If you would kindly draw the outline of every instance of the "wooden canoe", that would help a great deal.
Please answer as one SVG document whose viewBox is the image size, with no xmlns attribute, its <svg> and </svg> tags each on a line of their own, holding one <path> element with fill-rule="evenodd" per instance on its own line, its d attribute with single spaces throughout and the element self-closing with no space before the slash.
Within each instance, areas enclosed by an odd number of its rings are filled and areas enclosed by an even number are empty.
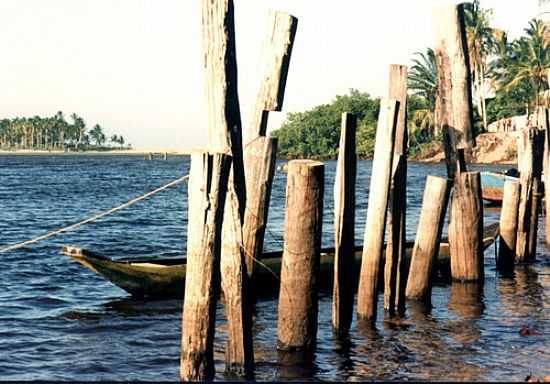
<svg viewBox="0 0 550 384">
<path fill-rule="evenodd" d="M 186 270 L 186 260 L 176 259 L 167 259 L 145 258 L 113 260 L 87 250 L 73 246 L 64 246 L 61 253 L 70 257 L 75 261 L 83 265 L 129 293 L 133 296 L 141 298 L 168 298 L 181 296 L 183 292 Z M 261 264 L 256 264 L 256 286 L 259 292 L 272 292 L 277 290 L 282 251 L 263 253 Z M 319 279 L 330 288 L 332 279 L 334 249 L 325 249 L 321 251 L 320 264 L 320 274 L 325 278 Z M 447 241 L 441 241 L 437 269 L 439 276 L 444 279 L 450 276 L 449 247 Z M 490 246 L 495 240 L 498 235 L 498 222 L 486 227 L 484 233 L 484 249 Z M 359 267 L 361 260 L 362 248 L 357 246 L 355 254 L 356 263 Z M 409 259 L 412 252 L 413 242 L 407 242 L 407 255 Z"/>
<path fill-rule="evenodd" d="M 502 205 L 504 184 L 506 180 L 512 180 L 517 181 L 518 177 L 508 176 L 502 173 L 490 172 L 481 172 L 482 196 L 483 199 L 492 204 L 498 205 Z"/>
</svg>

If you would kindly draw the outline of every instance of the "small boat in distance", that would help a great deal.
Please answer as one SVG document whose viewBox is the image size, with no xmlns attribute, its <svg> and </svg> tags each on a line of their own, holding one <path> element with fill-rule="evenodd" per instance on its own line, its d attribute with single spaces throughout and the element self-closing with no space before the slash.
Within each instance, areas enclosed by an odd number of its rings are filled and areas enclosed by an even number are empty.
<svg viewBox="0 0 550 384">
<path fill-rule="evenodd" d="M 113 260 L 82 248 L 71 246 L 63 246 L 61 253 L 70 257 L 75 261 L 88 268 L 134 296 L 141 298 L 166 298 L 181 297 L 183 293 L 186 270 L 186 259 L 159 259 L 152 257 L 131 259 Z M 263 254 L 255 272 L 257 290 L 261 293 L 270 293 L 278 291 L 282 251 L 276 251 Z M 333 267 L 334 248 L 321 250 L 320 265 L 320 275 L 325 278 L 320 281 L 331 287 Z M 449 246 L 447 240 L 442 240 L 440 244 L 439 255 L 436 269 L 439 277 L 444 280 L 449 278 L 450 272 Z M 483 241 L 485 250 L 494 242 L 499 233 L 499 226 L 497 222 L 485 227 Z M 362 247 L 355 247 L 355 259 L 357 266 L 361 264 Z M 414 242 L 407 242 L 407 260 L 409 260 L 414 246 Z M 381 276 L 384 272 L 382 267 Z"/>
<path fill-rule="evenodd" d="M 518 181 L 517 172 L 516 170 L 515 174 L 511 169 L 507 173 L 487 172 L 481 172 L 482 198 L 488 202 L 495 205 L 502 205 L 504 184 L 506 180 Z"/>
</svg>

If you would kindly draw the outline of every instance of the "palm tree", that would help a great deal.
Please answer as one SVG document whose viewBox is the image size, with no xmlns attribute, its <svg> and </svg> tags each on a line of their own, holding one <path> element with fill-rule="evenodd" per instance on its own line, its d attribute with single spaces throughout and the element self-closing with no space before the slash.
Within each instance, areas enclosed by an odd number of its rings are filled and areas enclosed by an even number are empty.
<svg viewBox="0 0 550 384">
<path fill-rule="evenodd" d="M 512 43 L 511 48 L 511 52 L 506 59 L 506 70 L 498 74 L 497 80 L 501 83 L 502 87 L 505 92 L 511 92 L 520 88 L 524 90 L 525 98 L 525 102 L 528 107 L 533 103 L 535 107 L 541 104 L 541 92 L 547 88 L 547 76 L 550 69 L 550 42 L 548 38 L 549 29 L 542 21 L 534 19 L 529 22 L 529 26 L 525 30 L 527 36 L 522 37 Z"/>
<path fill-rule="evenodd" d="M 415 111 L 416 116 L 413 120 L 422 122 L 420 125 L 421 129 L 427 129 L 435 135 L 439 134 L 436 118 L 439 107 L 437 99 L 438 85 L 438 77 L 436 60 L 434 51 L 429 47 L 425 53 L 418 52 L 414 54 L 418 57 L 413 60 L 413 64 L 410 69 L 408 77 L 408 87 L 412 90 L 414 94 L 423 98 L 427 104 L 427 108 Z M 415 130 L 411 130 L 411 134 Z"/>
<path fill-rule="evenodd" d="M 89 133 L 90 137 L 95 141 L 96 145 L 96 146 L 101 147 L 104 142 L 106 138 L 102 128 L 99 124 L 95 124 L 93 128 Z"/>
<path fill-rule="evenodd" d="M 488 85 L 486 81 L 488 69 L 487 59 L 495 43 L 493 30 L 489 25 L 489 20 L 493 10 L 487 9 L 482 9 L 478 0 L 471 3 L 466 3 L 465 8 L 465 23 L 471 75 L 473 86 L 472 87 L 479 114 L 482 117 L 484 130 L 487 130 L 487 116 L 485 99 Z"/>
</svg>

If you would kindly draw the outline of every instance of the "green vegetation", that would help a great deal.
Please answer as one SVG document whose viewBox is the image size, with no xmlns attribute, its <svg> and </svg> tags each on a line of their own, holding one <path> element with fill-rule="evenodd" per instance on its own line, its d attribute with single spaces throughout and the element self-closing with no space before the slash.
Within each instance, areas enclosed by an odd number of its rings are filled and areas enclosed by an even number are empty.
<svg viewBox="0 0 550 384">
<path fill-rule="evenodd" d="M 107 139 L 103 129 L 99 124 L 95 124 L 91 130 L 87 131 L 85 122 L 83 118 L 74 113 L 70 117 L 71 123 L 66 121 L 61 111 L 52 117 L 41 117 L 4 119 L 0 119 L 0 149 L 63 150 L 105 150 L 112 149 L 115 145 L 120 149 L 124 148 L 124 137 L 116 135 L 111 136 L 111 146 L 105 146 Z"/>
<path fill-rule="evenodd" d="M 550 69 L 550 26 L 539 20 L 530 20 L 524 35 L 510 42 L 505 32 L 491 27 L 492 9 L 482 9 L 478 0 L 465 5 L 465 22 L 472 83 L 472 99 L 474 103 L 474 133 L 486 131 L 489 123 L 502 118 L 533 113 L 537 106 L 550 106 L 550 94 L 548 82 L 548 73 Z M 332 103 L 318 106 L 308 111 L 289 114 L 280 129 L 271 134 L 279 139 L 279 155 L 288 158 L 331 158 L 336 157 L 339 139 L 341 112 L 350 112 L 358 116 L 357 151 L 361 158 L 371 157 L 373 153 L 376 124 L 379 105 L 379 100 L 357 90 L 351 90 L 348 95 L 336 96 Z M 411 156 L 420 156 L 440 146 L 442 133 L 438 132 L 437 111 L 438 74 L 434 51 L 429 48 L 424 52 L 416 52 L 409 70 L 409 95 L 407 111 L 408 115 L 409 151 Z"/>
</svg>

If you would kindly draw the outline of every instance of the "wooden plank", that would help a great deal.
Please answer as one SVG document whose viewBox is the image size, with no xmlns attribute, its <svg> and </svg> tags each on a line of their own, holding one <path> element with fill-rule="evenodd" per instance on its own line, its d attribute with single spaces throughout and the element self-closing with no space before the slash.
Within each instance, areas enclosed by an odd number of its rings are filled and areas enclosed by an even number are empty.
<svg viewBox="0 0 550 384">
<path fill-rule="evenodd" d="M 349 113 L 342 113 L 342 119 L 339 149 L 334 188 L 334 220 L 335 246 L 332 318 L 333 328 L 337 334 L 344 335 L 348 333 L 351 324 L 353 313 L 354 289 L 353 285 L 355 245 L 355 194 L 356 172 L 356 132 L 357 120 L 356 116 Z"/>
<path fill-rule="evenodd" d="M 287 181 L 284 231 L 285 235 L 281 271 L 281 282 L 279 294 L 278 319 L 278 349 L 285 351 L 312 351 L 316 344 L 318 305 L 318 276 L 322 228 L 324 180 L 324 163 L 310 160 L 294 160 L 289 163 Z"/>
<path fill-rule="evenodd" d="M 256 104 L 253 113 L 253 117 L 247 135 L 247 143 L 259 136 L 265 136 L 267 128 L 267 119 L 269 111 L 281 111 L 283 103 L 285 90 L 291 55 L 297 29 L 298 19 L 287 13 L 271 11 L 269 15 L 270 25 L 267 42 L 264 49 L 264 56 L 266 61 L 265 68 L 265 73 L 258 92 Z"/>
<path fill-rule="evenodd" d="M 208 146 L 210 151 L 230 154 L 232 158 L 232 168 L 228 183 L 222 236 L 221 270 L 228 330 L 228 341 L 225 354 L 227 370 L 250 375 L 253 369 L 253 355 L 251 321 L 251 316 L 246 289 L 247 278 L 242 235 L 242 225 L 246 200 L 246 188 L 243 162 L 242 129 L 238 94 L 234 18 L 234 6 L 232 0 L 202 0 L 202 32 L 206 86 L 208 101 L 209 124 L 208 133 Z"/>
<path fill-rule="evenodd" d="M 520 197 L 520 183 L 516 181 L 506 180 L 504 184 L 503 199 L 500 220 L 500 237 L 497 264 L 497 269 L 502 273 L 508 273 L 513 271 L 514 267 L 516 244 L 518 220 L 518 212 Z"/>
<path fill-rule="evenodd" d="M 224 154 L 204 155 L 192 155 L 189 183 L 189 210 L 186 277 L 182 321 L 182 339 L 180 369 L 180 376 L 183 381 L 194 381 L 213 380 L 215 372 L 213 353 L 216 313 L 216 304 L 219 293 L 221 232 L 225 198 L 230 167 L 230 157 Z"/>
<path fill-rule="evenodd" d="M 437 113 L 436 120 L 444 136 L 447 169 L 449 178 L 454 179 L 456 164 L 456 148 L 465 148 L 466 161 L 470 161 L 472 148 L 475 143 L 473 135 L 473 116 L 469 58 L 464 21 L 464 4 L 457 5 L 446 5 L 435 7 L 433 16 L 435 37 L 435 52 L 438 74 Z"/>
<path fill-rule="evenodd" d="M 448 231 L 451 263 L 451 275 L 454 280 L 465 281 L 477 281 L 482 282 L 484 276 L 483 253 L 483 207 L 481 193 L 480 172 L 458 172 L 455 177 L 454 188 L 451 203 L 451 213 Z"/>
<path fill-rule="evenodd" d="M 437 260 L 442 231 L 447 208 L 450 189 L 450 183 L 448 179 L 431 176 L 427 176 L 426 185 L 424 191 L 422 207 L 411 261 L 409 276 L 406 287 L 406 298 L 427 302 L 426 303 L 430 302 L 432 272 Z"/>
<path fill-rule="evenodd" d="M 247 203 L 245 212 L 243 233 L 244 243 L 244 247 L 246 251 L 246 266 L 248 275 L 252 278 L 254 270 L 254 260 L 261 256 L 263 249 L 264 238 L 267 221 L 272 184 L 276 165 L 277 139 L 259 136 L 247 145 L 245 152 L 245 159 L 246 169 L 245 169 L 247 188 Z"/>
<path fill-rule="evenodd" d="M 406 229 L 406 190 L 407 168 L 407 84 L 408 78 L 407 67 L 402 65 L 390 65 L 389 90 L 389 98 L 399 101 L 400 105 L 397 121 L 393 162 L 392 187 L 390 194 L 390 219 L 388 223 L 388 244 L 386 250 L 384 297 L 384 308 L 392 313 L 397 307 L 402 313 L 405 307 L 405 291 L 406 283 L 405 278 L 406 274 L 404 261 L 405 255 Z"/>
<path fill-rule="evenodd" d="M 380 105 L 380 111 L 376 135 L 375 151 L 372 166 L 368 203 L 367 217 L 365 229 L 364 244 L 357 302 L 357 310 L 358 320 L 363 323 L 367 322 L 374 323 L 376 319 L 377 287 L 377 278 L 380 268 L 384 240 L 386 217 L 392 170 L 393 152 L 396 126 L 399 109 L 399 102 L 395 100 L 388 100 L 382 99 Z"/>
</svg>

